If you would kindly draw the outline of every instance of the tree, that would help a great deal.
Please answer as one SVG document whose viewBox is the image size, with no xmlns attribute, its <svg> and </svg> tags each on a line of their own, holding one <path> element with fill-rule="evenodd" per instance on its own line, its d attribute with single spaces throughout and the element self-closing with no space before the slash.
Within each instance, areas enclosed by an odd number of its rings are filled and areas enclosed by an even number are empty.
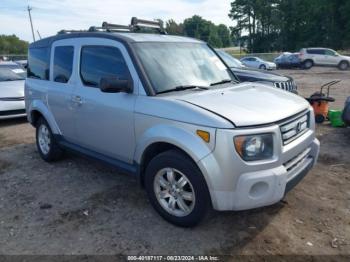
<svg viewBox="0 0 350 262">
<path fill-rule="evenodd" d="M 204 19 L 197 15 L 195 15 L 190 18 L 185 19 L 183 25 L 183 31 L 184 35 L 195 38 L 200 39 L 208 43 L 214 47 L 225 47 L 230 46 L 231 42 L 230 31 L 225 25 L 221 25 L 217 26 L 210 21 Z"/>
<path fill-rule="evenodd" d="M 166 29 L 167 33 L 174 35 L 183 35 L 183 24 L 178 24 L 172 19 L 171 19 L 166 22 Z"/>
<path fill-rule="evenodd" d="M 350 48 L 350 1 L 346 0 L 245 0 L 236 0 L 231 3 L 231 8 L 229 17 L 236 22 L 236 26 L 230 31 L 235 32 L 237 38 L 242 38 L 242 32 L 248 40 L 248 49 L 252 52 L 260 52 L 278 50 L 298 50 L 303 47 L 312 46 L 321 46 L 330 47 L 336 49 Z"/>
<path fill-rule="evenodd" d="M 26 54 L 27 52 L 28 46 L 28 42 L 21 40 L 16 36 L 14 35 L 0 35 L 0 54 Z"/>
<path fill-rule="evenodd" d="M 222 24 L 221 24 L 217 26 L 217 29 L 219 37 L 220 38 L 222 43 L 222 47 L 227 47 L 231 46 L 231 35 L 230 31 L 226 25 Z"/>
</svg>

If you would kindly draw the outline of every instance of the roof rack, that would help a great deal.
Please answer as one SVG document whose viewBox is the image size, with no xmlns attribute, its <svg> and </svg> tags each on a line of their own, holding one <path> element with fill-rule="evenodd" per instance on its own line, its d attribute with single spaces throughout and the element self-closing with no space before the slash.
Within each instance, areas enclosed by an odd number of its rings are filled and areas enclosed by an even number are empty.
<svg viewBox="0 0 350 262">
<path fill-rule="evenodd" d="M 92 26 L 87 30 L 62 30 L 57 33 L 60 34 L 71 33 L 88 32 L 96 32 L 100 31 L 113 32 L 138 32 L 142 30 L 144 28 L 154 29 L 160 33 L 161 34 L 167 34 L 166 30 L 165 30 L 161 21 L 153 21 L 141 19 L 134 17 L 131 20 L 131 24 L 129 25 L 125 25 L 113 24 L 105 22 L 103 22 L 101 27 L 93 26 Z"/>
</svg>

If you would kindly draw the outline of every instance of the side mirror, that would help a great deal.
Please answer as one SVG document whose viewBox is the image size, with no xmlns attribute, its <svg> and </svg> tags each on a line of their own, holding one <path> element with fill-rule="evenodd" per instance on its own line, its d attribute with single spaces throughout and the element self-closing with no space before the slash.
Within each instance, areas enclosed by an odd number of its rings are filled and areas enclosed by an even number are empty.
<svg viewBox="0 0 350 262">
<path fill-rule="evenodd" d="M 126 80 L 123 80 L 116 77 L 102 77 L 100 81 L 99 87 L 102 92 L 109 93 L 117 93 L 121 92 L 130 93 L 133 91 L 133 87 L 132 82 L 130 79 Z"/>
</svg>

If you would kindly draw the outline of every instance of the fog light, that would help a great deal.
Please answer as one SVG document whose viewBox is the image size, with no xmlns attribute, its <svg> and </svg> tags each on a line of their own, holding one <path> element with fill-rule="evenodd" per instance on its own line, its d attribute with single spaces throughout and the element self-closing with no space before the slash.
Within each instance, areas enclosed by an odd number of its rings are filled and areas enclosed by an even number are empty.
<svg viewBox="0 0 350 262">
<path fill-rule="evenodd" d="M 268 191 L 269 187 L 269 185 L 265 182 L 257 182 L 259 183 L 255 183 L 251 188 L 249 194 L 252 198 L 259 198 L 263 197 L 266 192 Z"/>
</svg>

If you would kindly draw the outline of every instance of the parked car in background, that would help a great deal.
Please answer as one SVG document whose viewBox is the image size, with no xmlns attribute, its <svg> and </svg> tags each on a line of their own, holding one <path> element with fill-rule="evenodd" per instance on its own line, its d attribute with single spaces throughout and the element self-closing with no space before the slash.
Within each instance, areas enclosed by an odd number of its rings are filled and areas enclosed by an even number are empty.
<svg viewBox="0 0 350 262">
<path fill-rule="evenodd" d="M 331 49 L 323 48 L 303 48 L 300 52 L 300 60 L 302 65 L 304 69 L 309 69 L 313 67 L 314 66 L 328 66 L 337 67 L 341 70 L 346 70 L 349 68 L 350 64 L 350 57 L 348 56 L 343 56 L 339 54 L 335 51 Z"/>
<path fill-rule="evenodd" d="M 301 62 L 299 57 L 300 53 L 292 53 L 286 52 L 274 59 L 275 65 L 276 63 L 277 68 L 297 68 L 301 66 Z"/>
<path fill-rule="evenodd" d="M 26 115 L 25 109 L 24 94 L 24 81 L 26 76 L 26 72 L 22 67 L 17 64 L 13 62 L 0 62 L 0 119 L 22 117 Z"/>
<path fill-rule="evenodd" d="M 228 66 L 238 79 L 239 81 L 244 82 L 257 82 L 261 83 L 295 93 L 297 93 L 297 86 L 293 79 L 293 78 L 275 73 L 260 70 L 256 70 L 246 67 L 243 63 L 226 52 L 222 50 L 217 49 L 216 51 L 218 54 Z"/>
<path fill-rule="evenodd" d="M 245 65 L 248 67 L 263 70 L 273 70 L 277 68 L 275 63 L 267 61 L 264 60 L 258 57 L 245 57 L 240 60 L 240 61 Z"/>
<path fill-rule="evenodd" d="M 14 61 L 14 62 L 21 66 L 25 69 L 27 69 L 27 60 L 18 60 Z"/>
<path fill-rule="evenodd" d="M 312 109 L 305 99 L 289 93 L 257 83 L 240 83 L 208 44 L 196 39 L 164 34 L 161 23 L 133 18 L 130 26 L 109 25 L 105 22 L 101 28 L 92 27 L 87 31 L 66 32 L 34 42 L 29 46 L 28 71 L 25 87 L 26 105 L 29 122 L 36 127 L 37 149 L 43 160 L 50 162 L 60 158 L 63 149 L 69 149 L 109 163 L 126 172 L 136 175 L 147 192 L 150 202 L 158 213 L 168 221 L 180 226 L 194 226 L 204 217 L 208 208 L 212 207 L 217 210 L 245 210 L 278 203 L 315 165 L 319 154 L 319 142 L 315 135 L 315 126 Z M 161 34 L 137 33 L 140 27 L 147 25 L 152 29 L 158 29 Z"/>
</svg>

